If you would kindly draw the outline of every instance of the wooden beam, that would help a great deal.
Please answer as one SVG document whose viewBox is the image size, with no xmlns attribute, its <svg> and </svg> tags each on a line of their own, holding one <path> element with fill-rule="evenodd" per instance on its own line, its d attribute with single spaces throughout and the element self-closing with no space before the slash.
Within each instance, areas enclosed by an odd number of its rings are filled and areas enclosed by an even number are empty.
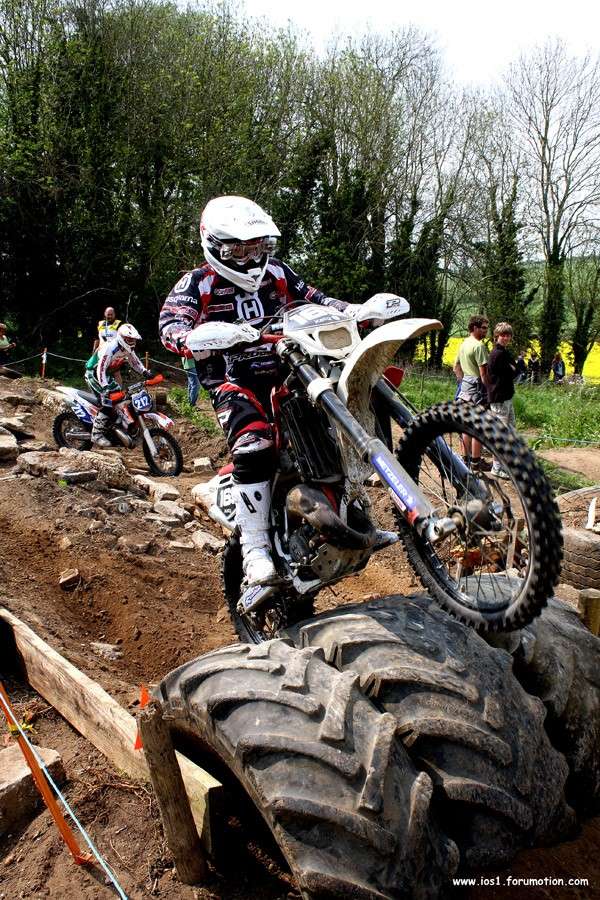
<svg viewBox="0 0 600 900">
<path fill-rule="evenodd" d="M 203 883 L 207 874 L 207 867 L 200 843 L 174 749 L 168 724 L 162 719 L 162 708 L 158 699 L 152 698 L 148 706 L 138 713 L 137 719 L 152 783 L 157 800 L 167 844 L 173 856 L 177 873 L 182 884 L 193 885 Z"/>
<path fill-rule="evenodd" d="M 43 640 L 28 626 L 6 609 L 0 607 L 0 620 L 5 622 L 12 631 L 14 643 L 30 685 L 54 707 L 76 730 L 90 741 L 118 769 L 137 779 L 151 781 L 143 751 L 133 749 L 137 731 L 136 720 L 98 684 L 78 669 Z M 202 842 L 209 853 L 214 849 L 211 822 L 222 785 L 208 773 L 178 752 L 177 757 L 188 796 L 193 817 Z"/>
</svg>

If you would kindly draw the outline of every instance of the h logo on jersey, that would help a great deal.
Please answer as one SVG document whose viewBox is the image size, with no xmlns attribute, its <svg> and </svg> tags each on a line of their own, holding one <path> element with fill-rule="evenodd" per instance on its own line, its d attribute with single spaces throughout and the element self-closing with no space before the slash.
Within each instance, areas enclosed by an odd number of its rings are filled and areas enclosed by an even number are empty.
<svg viewBox="0 0 600 900">
<path fill-rule="evenodd" d="M 262 303 L 256 294 L 255 296 L 241 298 L 237 298 L 238 317 L 243 318 L 249 321 L 264 319 L 264 309 Z"/>
</svg>

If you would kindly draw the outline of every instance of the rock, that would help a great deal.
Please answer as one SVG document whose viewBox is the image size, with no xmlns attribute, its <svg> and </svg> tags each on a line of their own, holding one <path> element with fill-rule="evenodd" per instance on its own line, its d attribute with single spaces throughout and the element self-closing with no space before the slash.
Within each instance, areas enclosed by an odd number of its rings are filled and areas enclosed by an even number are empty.
<svg viewBox="0 0 600 900">
<path fill-rule="evenodd" d="M 169 548 L 175 550 L 194 550 L 196 545 L 192 542 L 186 542 L 173 540 L 169 542 Z"/>
<path fill-rule="evenodd" d="M 118 453 L 114 451 L 80 451 L 67 448 L 60 448 L 59 455 L 63 456 L 68 462 L 73 464 L 73 469 L 97 469 L 99 482 L 105 483 L 108 487 L 127 491 L 131 486 L 132 480 Z"/>
<path fill-rule="evenodd" d="M 35 433 L 28 431 L 22 418 L 14 416 L 16 417 L 0 417 L 0 426 L 1 428 L 10 432 L 21 439 L 31 439 L 35 438 Z"/>
<path fill-rule="evenodd" d="M 96 518 L 96 507 L 82 507 L 75 510 L 76 513 L 84 517 L 91 518 Z"/>
<path fill-rule="evenodd" d="M 13 434 L 2 432 L 4 433 L 0 433 L 0 459 L 7 461 L 16 459 L 19 454 L 19 450 L 17 441 Z"/>
<path fill-rule="evenodd" d="M 90 533 L 96 533 L 106 531 L 107 527 L 104 522 L 97 520 L 93 520 L 90 524 L 86 530 Z"/>
<path fill-rule="evenodd" d="M 182 520 L 174 517 L 160 515 L 156 513 L 149 513 L 144 516 L 145 520 L 156 522 L 156 523 L 168 528 L 177 527 L 181 527 L 182 523 Z"/>
<path fill-rule="evenodd" d="M 69 549 L 73 546 L 71 541 L 69 537 L 63 536 L 59 542 L 59 548 L 64 551 Z"/>
<path fill-rule="evenodd" d="M 152 508 L 152 504 L 148 501 L 135 497 L 128 500 L 131 506 L 136 509 L 145 510 L 149 510 Z"/>
<path fill-rule="evenodd" d="M 127 536 L 123 535 L 118 538 L 117 545 L 120 549 L 137 554 L 145 554 L 150 552 L 151 541 L 146 539 L 142 539 L 136 536 Z"/>
<path fill-rule="evenodd" d="M 41 796 L 35 784 L 30 770 L 18 745 L 14 743 L 0 751 L 0 836 L 7 834 L 26 823 L 43 803 Z M 40 756 L 52 777 L 59 784 L 65 782 L 65 772 L 60 756 L 55 750 L 36 746 L 36 753 Z"/>
<path fill-rule="evenodd" d="M 52 450 L 52 447 L 41 440 L 26 440 L 20 442 L 20 448 L 21 452 L 48 452 Z"/>
<path fill-rule="evenodd" d="M 159 500 L 154 502 L 154 511 L 158 514 L 178 519 L 181 522 L 186 522 L 191 518 L 190 513 L 174 501 L 168 500 Z"/>
<path fill-rule="evenodd" d="M 144 475 L 137 474 L 133 476 L 133 482 L 139 487 L 147 494 L 151 493 L 150 492 L 150 487 L 156 483 Z"/>
<path fill-rule="evenodd" d="M 79 570 L 75 568 L 76 569 L 67 569 L 60 573 L 59 580 L 59 586 L 64 590 L 71 590 L 78 586 L 81 580 Z"/>
<path fill-rule="evenodd" d="M 36 402 L 35 398 L 29 395 L 9 390 L 0 391 L 0 402 L 13 406 L 18 406 L 20 405 L 28 407 L 34 406 Z"/>
<path fill-rule="evenodd" d="M 153 498 L 154 502 L 163 501 L 176 500 L 180 498 L 180 494 L 177 488 L 171 485 L 153 483 L 149 489 L 150 496 Z"/>
<path fill-rule="evenodd" d="M 66 396 L 57 391 L 44 388 L 40 388 L 36 393 L 35 397 L 37 401 L 43 406 L 56 414 L 68 408 L 69 406 Z"/>
<path fill-rule="evenodd" d="M 133 629 L 132 633 L 132 637 L 133 641 L 137 641 L 139 639 L 141 635 L 141 631 L 137 625 Z"/>
<path fill-rule="evenodd" d="M 193 469 L 195 474 L 212 474 L 213 470 L 212 465 L 210 458 L 204 457 L 200 457 L 193 460 Z"/>
<path fill-rule="evenodd" d="M 191 539 L 194 545 L 198 550 L 216 553 L 221 551 L 225 545 L 225 541 L 215 537 L 211 534 L 205 531 L 198 529 L 191 534 Z"/>
<path fill-rule="evenodd" d="M 123 653 L 116 645 L 100 642 L 91 642 L 90 645 L 91 649 L 99 656 L 110 661 L 116 661 L 123 658 Z"/>
<path fill-rule="evenodd" d="M 217 475 L 209 481 L 197 483 L 191 490 L 191 496 L 194 502 L 202 506 L 207 509 L 215 502 L 218 477 Z"/>
</svg>

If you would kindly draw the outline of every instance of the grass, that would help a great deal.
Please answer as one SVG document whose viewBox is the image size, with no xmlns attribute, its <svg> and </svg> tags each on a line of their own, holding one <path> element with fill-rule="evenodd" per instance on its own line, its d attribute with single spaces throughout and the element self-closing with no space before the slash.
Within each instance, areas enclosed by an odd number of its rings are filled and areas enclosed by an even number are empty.
<svg viewBox="0 0 600 900">
<path fill-rule="evenodd" d="M 567 446 L 569 442 L 587 441 L 600 444 L 600 388 L 593 386 L 558 386 L 541 384 L 537 386 L 517 386 L 514 402 L 518 430 L 539 432 L 532 441 L 535 447 L 546 446 Z M 452 376 L 431 376 L 416 373 L 406 376 L 400 389 L 420 410 L 431 405 L 454 397 L 456 382 Z"/>
<path fill-rule="evenodd" d="M 193 423 L 197 428 L 210 436 L 218 434 L 220 430 L 213 418 L 190 404 L 188 399 L 187 388 L 181 387 L 174 387 L 169 392 L 167 398 L 169 403 L 179 414 Z"/>
<path fill-rule="evenodd" d="M 581 474 L 568 471 L 545 459 L 538 457 L 538 461 L 544 470 L 546 475 L 556 494 L 560 494 L 586 487 L 592 486 L 596 483 Z"/>
</svg>

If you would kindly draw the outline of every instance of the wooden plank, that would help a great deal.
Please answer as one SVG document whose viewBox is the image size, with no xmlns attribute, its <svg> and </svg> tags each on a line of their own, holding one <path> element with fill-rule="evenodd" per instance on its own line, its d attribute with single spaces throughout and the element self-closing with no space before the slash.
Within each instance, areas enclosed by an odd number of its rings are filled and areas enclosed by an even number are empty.
<svg viewBox="0 0 600 900">
<path fill-rule="evenodd" d="M 43 640 L 28 626 L 5 608 L 0 608 L 0 617 L 10 628 L 29 683 L 43 697 L 80 733 L 90 741 L 118 769 L 137 779 L 151 781 L 143 751 L 133 749 L 138 729 L 135 719 L 98 684 L 78 669 Z M 178 752 L 177 756 L 194 819 L 200 837 L 209 854 L 213 849 L 213 838 L 211 832 L 212 806 L 216 807 L 221 784 L 208 773 Z"/>
</svg>

